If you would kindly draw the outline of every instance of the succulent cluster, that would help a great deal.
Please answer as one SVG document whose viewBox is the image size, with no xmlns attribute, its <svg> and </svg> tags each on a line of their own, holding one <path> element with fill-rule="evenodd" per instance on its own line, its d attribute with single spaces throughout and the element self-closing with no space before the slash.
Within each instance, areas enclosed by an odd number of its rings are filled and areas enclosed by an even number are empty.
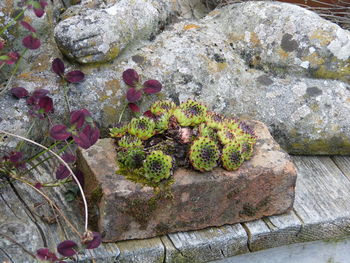
<svg viewBox="0 0 350 263">
<path fill-rule="evenodd" d="M 115 127 L 110 129 L 110 135 L 118 140 L 118 161 L 120 165 L 129 170 L 142 175 L 144 179 L 150 182 L 157 183 L 170 177 L 176 166 L 182 166 L 186 163 L 199 171 L 210 171 L 217 166 L 221 166 L 225 169 L 231 171 L 238 169 L 245 160 L 249 160 L 253 153 L 256 137 L 252 128 L 244 122 L 234 118 L 228 118 L 220 114 L 208 111 L 205 105 L 193 100 L 188 100 L 177 106 L 170 100 L 156 101 L 150 108 L 149 115 L 131 119 L 129 124 L 119 124 Z M 180 161 L 179 158 L 186 159 L 187 162 Z M 185 151 L 185 155 L 179 154 Z"/>
<path fill-rule="evenodd" d="M 144 176 L 148 179 L 155 182 L 159 182 L 161 180 L 169 178 L 171 174 L 172 166 L 172 157 L 163 153 L 162 151 L 152 151 L 147 157 L 144 163 L 144 172 L 145 172 Z"/>
</svg>

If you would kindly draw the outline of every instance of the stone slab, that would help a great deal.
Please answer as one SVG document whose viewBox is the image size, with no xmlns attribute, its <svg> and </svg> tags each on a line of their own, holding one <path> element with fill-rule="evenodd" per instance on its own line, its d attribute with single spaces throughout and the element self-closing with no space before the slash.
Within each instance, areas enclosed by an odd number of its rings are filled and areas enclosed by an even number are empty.
<svg viewBox="0 0 350 263">
<path fill-rule="evenodd" d="M 102 139 L 94 146 L 87 150 L 81 150 L 79 156 L 80 169 L 82 169 L 85 175 L 87 195 L 95 195 L 99 193 L 98 203 L 99 215 L 98 224 L 99 230 L 104 236 L 104 241 L 109 242 L 132 239 L 146 238 L 174 232 L 201 229 L 211 226 L 219 226 L 252 220 L 267 216 L 283 213 L 291 209 L 294 199 L 294 191 L 296 179 L 296 170 L 289 157 L 272 138 L 266 126 L 260 122 L 251 122 L 258 137 L 254 152 L 254 156 L 243 164 L 237 171 L 231 172 L 218 168 L 206 173 L 201 173 L 181 168 L 175 171 L 173 177 L 175 181 L 171 186 L 171 191 L 173 198 L 160 198 L 155 203 L 151 201 L 154 196 L 153 188 L 129 181 L 121 175 L 116 174 L 118 167 L 116 163 L 116 150 L 112 139 Z"/>
</svg>

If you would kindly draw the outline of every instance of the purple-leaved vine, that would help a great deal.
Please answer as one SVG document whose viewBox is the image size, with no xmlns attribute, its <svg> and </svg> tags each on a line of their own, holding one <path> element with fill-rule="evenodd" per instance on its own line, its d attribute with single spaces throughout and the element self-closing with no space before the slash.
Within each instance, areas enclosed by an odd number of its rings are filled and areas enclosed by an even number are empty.
<svg viewBox="0 0 350 263">
<path fill-rule="evenodd" d="M 26 164 L 28 160 L 32 160 L 43 153 L 38 154 L 32 159 L 26 159 L 23 153 L 19 149 L 22 147 L 16 147 L 16 151 L 8 152 L 0 156 L 0 164 L 1 172 L 5 171 L 5 175 L 12 180 L 17 180 L 30 187 L 43 196 L 58 212 L 73 230 L 81 239 L 82 248 L 91 249 L 97 248 L 101 244 L 102 240 L 100 233 L 88 231 L 87 225 L 87 205 L 85 196 L 82 189 L 84 182 L 84 177 L 82 172 L 76 167 L 69 167 L 75 165 L 76 157 L 74 154 L 66 152 L 60 150 L 61 157 L 49 148 L 46 147 L 24 137 L 9 133 L 0 129 L 0 133 L 15 137 L 22 140 L 21 143 L 26 141 L 36 145 L 44 149 L 44 152 L 49 152 L 62 162 L 58 167 L 56 173 L 56 180 L 52 183 L 45 183 L 39 182 L 32 178 L 27 181 L 23 175 L 36 168 L 37 164 L 26 169 Z M 27 9 L 32 10 L 37 17 L 42 17 L 45 13 L 45 8 L 48 2 L 44 0 L 20 0 L 18 6 L 22 9 L 10 22 L 0 29 L 0 36 L 11 26 L 18 22 L 28 33 L 22 38 L 23 51 L 5 50 L 6 42 L 0 37 L 0 63 L 0 68 L 7 65 L 15 65 L 5 87 L 0 93 L 10 90 L 10 93 L 17 99 L 25 99 L 29 109 L 28 112 L 31 117 L 43 119 L 54 113 L 54 103 L 47 89 L 37 89 L 31 92 L 23 87 L 14 87 L 10 89 L 11 85 L 12 79 L 16 74 L 21 61 L 28 50 L 35 50 L 41 47 L 41 41 L 38 36 L 37 31 L 29 22 L 22 20 L 24 13 Z M 65 141 L 66 145 L 63 149 L 67 148 L 71 142 L 75 142 L 81 147 L 86 149 L 92 146 L 99 138 L 100 132 L 89 111 L 85 109 L 70 111 L 70 125 L 59 124 L 54 126 L 50 129 L 50 136 L 57 141 L 52 145 L 52 149 L 62 141 Z M 85 230 L 83 234 L 79 233 L 77 229 L 66 219 L 60 210 L 41 189 L 47 186 L 59 186 L 61 181 L 63 183 L 72 181 L 71 179 L 61 180 L 72 176 L 78 190 L 81 193 L 85 211 Z M 69 240 L 65 240 L 57 245 L 57 254 L 47 248 L 41 248 L 36 251 L 36 257 L 47 262 L 52 262 L 65 263 L 64 259 L 75 255 L 79 250 L 79 246 L 75 241 Z M 52 70 L 64 80 L 66 85 L 69 83 L 79 83 L 83 81 L 85 77 L 84 73 L 78 70 L 73 70 L 65 73 L 65 64 L 59 59 L 54 59 L 52 66 Z M 30 129 L 34 126 L 36 119 L 34 119 Z M 65 140 L 72 138 L 69 142 Z M 64 256 L 60 258 L 58 254 Z M 67 98 L 67 92 L 64 97 Z"/>
<path fill-rule="evenodd" d="M 58 75 L 60 77 L 66 81 L 70 83 L 78 83 L 83 81 L 85 77 L 84 73 L 78 70 L 69 71 L 69 72 L 65 74 L 65 66 L 63 62 L 60 58 L 55 58 L 52 62 L 52 71 Z"/>
<path fill-rule="evenodd" d="M 126 93 L 126 98 L 128 102 L 127 107 L 134 113 L 140 113 L 140 109 L 137 104 L 141 99 L 144 94 L 152 94 L 159 93 L 162 89 L 162 84 L 157 80 L 151 79 L 146 81 L 142 84 L 140 81 L 140 77 L 138 73 L 133 69 L 126 69 L 122 74 L 122 78 L 125 84 L 129 87 Z M 121 121 L 125 108 L 125 106 L 119 118 L 119 122 Z"/>
</svg>

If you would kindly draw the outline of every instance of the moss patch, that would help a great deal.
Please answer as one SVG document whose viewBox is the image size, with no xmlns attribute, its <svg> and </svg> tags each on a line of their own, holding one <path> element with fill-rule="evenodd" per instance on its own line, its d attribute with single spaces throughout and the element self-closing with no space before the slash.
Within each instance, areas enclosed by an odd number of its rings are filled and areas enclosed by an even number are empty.
<svg viewBox="0 0 350 263">
<path fill-rule="evenodd" d="M 293 154 L 301 154 L 299 153 L 308 154 L 314 154 L 318 155 L 333 154 L 348 155 L 350 151 L 350 139 L 343 135 L 339 135 L 327 140 L 323 139 L 312 140 L 306 139 L 286 145 L 286 151 Z"/>
<path fill-rule="evenodd" d="M 332 70 L 328 69 L 325 65 L 320 66 L 316 71 L 314 71 L 312 75 L 317 78 L 330 79 L 335 79 L 344 81 L 350 83 L 350 59 L 347 64 L 345 63 L 340 63 L 344 65 L 342 65 L 335 67 L 337 68 L 336 70 Z"/>
</svg>

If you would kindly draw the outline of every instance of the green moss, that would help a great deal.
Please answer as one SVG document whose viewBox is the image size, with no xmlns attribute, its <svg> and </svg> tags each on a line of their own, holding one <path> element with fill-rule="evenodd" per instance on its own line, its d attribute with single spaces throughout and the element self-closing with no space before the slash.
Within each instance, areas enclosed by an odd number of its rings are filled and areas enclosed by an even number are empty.
<svg viewBox="0 0 350 263">
<path fill-rule="evenodd" d="M 114 59 L 118 56 L 120 52 L 120 48 L 117 46 L 113 47 L 112 47 L 108 53 L 107 55 L 107 59 L 108 61 L 112 61 Z"/>
<path fill-rule="evenodd" d="M 257 208 L 252 206 L 251 204 L 247 203 L 246 202 L 243 206 L 243 210 L 241 212 L 240 210 L 240 215 L 254 216 L 258 210 Z"/>
<path fill-rule="evenodd" d="M 102 189 L 100 185 L 98 186 L 91 192 L 89 200 L 90 200 L 94 203 L 98 203 L 101 199 L 103 195 Z"/>
<path fill-rule="evenodd" d="M 335 64 L 339 64 L 336 66 L 337 70 L 329 70 L 325 65 L 321 65 L 317 70 L 312 73 L 313 76 L 317 78 L 328 79 L 332 79 L 341 80 L 350 83 L 350 61 L 349 59 L 346 63 L 344 62 L 339 62 Z"/>
<path fill-rule="evenodd" d="M 170 226 L 162 222 L 160 222 L 160 223 L 156 225 L 155 230 L 157 234 L 157 235 L 161 235 L 169 233 L 170 227 Z"/>
<path fill-rule="evenodd" d="M 133 199 L 127 201 L 127 206 L 123 209 L 123 213 L 133 217 L 140 225 L 140 229 L 146 229 L 149 221 L 151 217 L 157 208 L 159 208 L 159 204 L 164 204 L 164 202 L 170 201 L 173 199 L 173 195 L 171 194 L 169 185 L 164 185 L 163 188 L 156 188 L 153 196 L 147 200 L 137 197 Z M 166 224 L 162 223 L 160 227 L 158 224 L 159 231 L 166 229 Z"/>
<path fill-rule="evenodd" d="M 332 154 L 347 155 L 350 151 L 350 139 L 344 135 L 339 135 L 329 139 L 320 139 L 314 140 L 306 139 L 291 143 L 286 145 L 285 148 L 286 151 L 293 154 L 301 154 L 299 153 L 308 154 L 325 155 Z"/>
</svg>

